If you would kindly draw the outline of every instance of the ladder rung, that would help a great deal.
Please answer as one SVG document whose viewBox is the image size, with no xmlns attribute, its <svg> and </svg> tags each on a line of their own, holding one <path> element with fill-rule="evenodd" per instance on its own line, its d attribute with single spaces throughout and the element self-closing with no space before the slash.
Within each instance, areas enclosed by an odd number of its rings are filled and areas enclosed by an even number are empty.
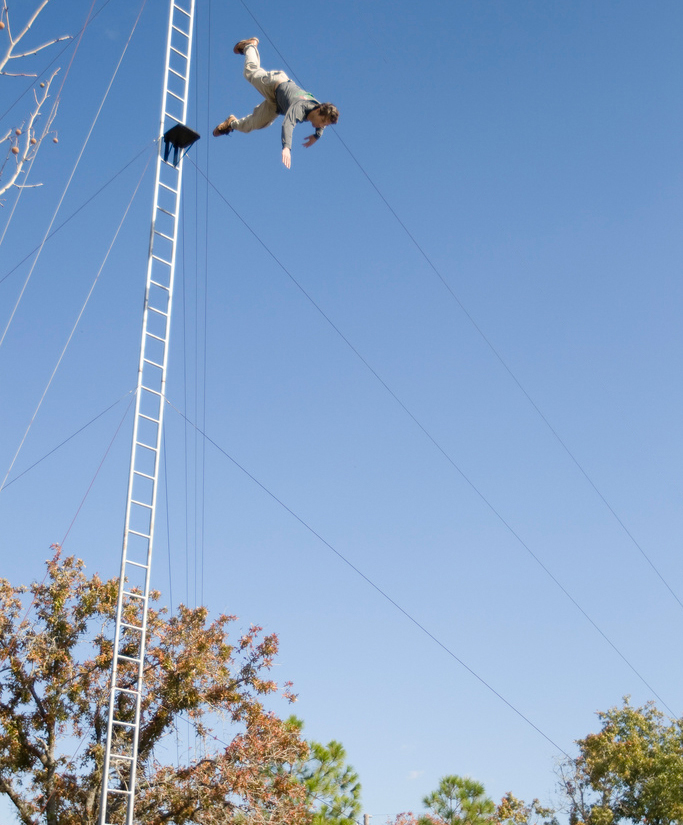
<svg viewBox="0 0 683 825">
<path fill-rule="evenodd" d="M 136 446 L 144 447 L 152 452 L 157 453 L 157 448 L 154 446 L 147 444 L 146 443 L 139 440 L 138 440 L 136 441 L 135 442 Z M 143 386 L 142 389 L 147 389 L 147 388 Z"/>
<path fill-rule="evenodd" d="M 175 213 L 170 212 L 162 207 L 158 205 L 157 204 L 157 209 L 162 212 L 173 218 L 175 218 Z M 168 164 L 166 161 L 167 165 L 172 166 L 172 164 Z"/>
<path fill-rule="evenodd" d="M 146 569 L 150 566 L 147 564 L 142 564 L 141 562 L 137 561 L 131 561 L 130 559 L 126 559 L 126 564 L 132 564 L 134 568 L 135 567 L 142 567 L 143 570 L 148 570 Z M 142 628 L 139 629 L 142 630 Z"/>
<path fill-rule="evenodd" d="M 148 336 L 164 343 L 166 343 L 166 339 L 162 337 L 148 331 L 146 333 Z"/>
<path fill-rule="evenodd" d="M 137 500 L 131 499 L 131 503 L 151 510 L 152 509 L 152 505 L 142 502 Z M 129 564 L 136 564 L 138 563 L 130 561 Z M 144 566 L 142 565 L 137 565 L 140 566 Z"/>
<path fill-rule="evenodd" d="M 148 305 L 148 309 L 161 315 L 168 317 L 168 312 L 166 312 L 162 310 L 155 307 L 149 306 Z M 148 390 L 151 392 L 153 392 L 161 397 L 161 393 L 157 391 L 150 389 Z"/>
<path fill-rule="evenodd" d="M 108 788 L 107 793 L 121 794 L 125 795 L 129 795 L 133 792 L 130 790 L 124 790 L 112 788 Z"/>
<path fill-rule="evenodd" d="M 166 111 L 164 114 L 172 120 L 173 120 L 177 123 L 182 124 L 183 122 L 179 119 L 170 113 Z M 174 164 L 170 163 L 167 161 L 164 162 L 170 167 L 175 168 Z"/>
<path fill-rule="evenodd" d="M 144 629 L 140 626 L 138 626 L 123 622 L 121 622 L 121 626 L 132 630 L 141 631 Z M 127 723 L 121 722 L 118 724 L 125 724 L 127 725 L 132 723 Z"/>
<path fill-rule="evenodd" d="M 124 591 L 122 594 L 131 598 L 136 598 L 143 601 L 145 600 L 145 596 L 142 594 L 134 593 L 130 591 Z M 141 535 L 143 534 L 139 534 L 137 535 Z"/>
<path fill-rule="evenodd" d="M 169 71 L 175 75 L 180 78 L 185 82 L 186 82 L 186 77 L 172 68 L 170 67 L 169 66 Z"/>
<path fill-rule="evenodd" d="M 129 529 L 129 533 L 142 537 L 146 539 L 151 539 L 151 535 L 144 534 L 140 532 L 136 531 L 132 529 Z M 136 595 L 134 594 L 129 594 L 132 595 Z"/>
<path fill-rule="evenodd" d="M 155 477 L 137 470 L 133 470 L 134 474 L 135 474 L 153 481 L 155 480 Z"/>
<path fill-rule="evenodd" d="M 156 390 L 150 388 L 144 387 L 141 388 L 143 389 L 151 394 L 158 396 L 159 398 L 163 398 L 163 397 L 162 393 Z M 160 314 L 167 315 L 167 313 L 163 313 L 162 311 L 158 310 L 153 310 Z M 150 477 L 152 476 L 147 476 Z"/>
<path fill-rule="evenodd" d="M 154 418 L 146 415 L 142 413 L 139 413 L 139 417 L 143 418 L 152 422 L 156 424 L 160 423 L 158 418 Z M 148 476 L 148 478 L 153 478 L 152 476 Z"/>
<path fill-rule="evenodd" d="M 168 291 L 171 290 L 169 286 L 157 281 L 153 279 L 150 279 L 150 283 L 157 286 L 162 289 L 164 289 Z"/>
<path fill-rule="evenodd" d="M 186 11 L 186 10 L 174 3 L 174 8 L 176 9 L 183 14 L 184 14 L 188 17 L 190 17 L 190 13 Z"/>
<path fill-rule="evenodd" d="M 120 660 L 128 661 L 133 662 L 139 664 L 142 660 L 139 658 L 131 657 L 124 654 L 119 654 L 117 658 Z"/>
<path fill-rule="evenodd" d="M 116 759 L 125 760 L 131 762 L 133 761 L 133 757 L 131 756 L 126 755 L 122 754 L 111 753 L 110 756 L 111 759 Z"/>
<path fill-rule="evenodd" d="M 184 36 L 185 37 L 189 39 L 189 33 L 186 32 L 181 29 L 175 25 L 172 25 L 172 29 L 178 32 Z"/>
<path fill-rule="evenodd" d="M 168 266 L 172 265 L 170 261 L 166 261 L 166 260 L 158 256 L 153 254 L 151 257 L 156 260 Z"/>
<path fill-rule="evenodd" d="M 186 60 L 188 59 L 188 55 L 184 53 L 172 46 L 171 45 L 171 50 Z"/>
<path fill-rule="evenodd" d="M 167 89 L 167 94 L 175 98 L 181 102 L 184 102 L 184 98 L 181 97 L 169 89 Z"/>
<path fill-rule="evenodd" d="M 150 365 L 158 368 L 163 369 L 163 365 L 155 362 L 149 359 L 144 358 L 146 359 L 143 359 L 144 363 L 146 363 Z"/>
<path fill-rule="evenodd" d="M 137 690 L 127 688 L 119 687 L 115 685 L 114 684 L 113 689 L 116 691 L 123 693 L 132 694 L 130 695 L 137 696 L 140 692 Z"/>
</svg>

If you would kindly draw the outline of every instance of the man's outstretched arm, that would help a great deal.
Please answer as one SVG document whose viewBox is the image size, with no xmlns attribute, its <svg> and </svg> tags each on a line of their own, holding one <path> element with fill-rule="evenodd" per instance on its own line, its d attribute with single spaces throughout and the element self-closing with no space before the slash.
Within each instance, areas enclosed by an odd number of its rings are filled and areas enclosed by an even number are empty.
<svg viewBox="0 0 683 825">
<path fill-rule="evenodd" d="M 282 161 L 288 170 L 291 168 L 291 152 L 289 147 L 284 147 L 282 151 Z"/>
</svg>

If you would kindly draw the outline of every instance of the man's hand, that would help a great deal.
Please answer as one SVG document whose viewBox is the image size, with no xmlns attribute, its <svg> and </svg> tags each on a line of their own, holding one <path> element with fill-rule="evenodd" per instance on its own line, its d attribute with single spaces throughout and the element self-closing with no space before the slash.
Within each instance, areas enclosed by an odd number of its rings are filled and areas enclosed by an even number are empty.
<svg viewBox="0 0 683 825">
<path fill-rule="evenodd" d="M 289 148 L 285 147 L 282 151 L 282 161 L 288 170 L 291 168 L 291 152 Z"/>
<path fill-rule="evenodd" d="M 303 142 L 303 146 L 307 148 L 311 147 L 313 145 L 317 142 L 317 138 L 315 134 L 314 132 L 314 134 L 307 137 Z"/>
</svg>

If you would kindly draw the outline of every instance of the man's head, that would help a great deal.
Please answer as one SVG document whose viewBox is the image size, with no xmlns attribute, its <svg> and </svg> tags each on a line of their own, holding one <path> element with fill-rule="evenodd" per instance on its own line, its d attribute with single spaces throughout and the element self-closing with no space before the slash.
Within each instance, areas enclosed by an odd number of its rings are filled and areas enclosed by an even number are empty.
<svg viewBox="0 0 683 825">
<path fill-rule="evenodd" d="M 338 123 L 339 111 L 332 103 L 322 103 L 309 113 L 308 118 L 310 123 L 317 128 L 322 128 Z"/>
</svg>

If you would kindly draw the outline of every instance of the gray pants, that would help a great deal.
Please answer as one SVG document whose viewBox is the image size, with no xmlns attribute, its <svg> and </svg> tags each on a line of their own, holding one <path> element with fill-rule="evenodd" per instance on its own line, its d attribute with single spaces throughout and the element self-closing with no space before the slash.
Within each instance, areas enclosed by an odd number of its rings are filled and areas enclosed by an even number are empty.
<svg viewBox="0 0 683 825">
<path fill-rule="evenodd" d="M 275 94 L 277 87 L 283 82 L 290 80 L 284 71 L 266 71 L 260 67 L 260 55 L 255 45 L 248 45 L 244 51 L 245 59 L 244 76 L 259 92 L 265 99 L 263 103 L 257 106 L 251 114 L 234 122 L 231 128 L 244 133 L 268 127 L 278 116 Z"/>
</svg>

